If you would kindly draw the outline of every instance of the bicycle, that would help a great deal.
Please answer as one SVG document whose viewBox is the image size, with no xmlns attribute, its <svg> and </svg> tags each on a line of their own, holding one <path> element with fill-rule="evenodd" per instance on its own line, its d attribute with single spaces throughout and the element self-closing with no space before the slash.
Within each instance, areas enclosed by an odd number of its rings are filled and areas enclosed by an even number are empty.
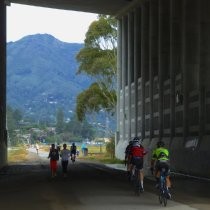
<svg viewBox="0 0 210 210">
<path fill-rule="evenodd" d="M 160 174 L 159 185 L 159 199 L 160 205 L 161 203 L 164 207 L 165 206 L 167 205 L 167 201 L 169 198 L 169 194 L 166 184 L 166 179 L 167 173 L 165 168 L 161 168 Z"/>
<path fill-rule="evenodd" d="M 131 181 L 133 181 L 134 187 L 134 189 L 135 195 L 139 196 L 141 192 L 142 194 L 143 190 L 141 186 L 140 175 L 140 169 L 137 169 L 135 165 L 132 172 L 133 175 L 131 175 Z"/>
</svg>

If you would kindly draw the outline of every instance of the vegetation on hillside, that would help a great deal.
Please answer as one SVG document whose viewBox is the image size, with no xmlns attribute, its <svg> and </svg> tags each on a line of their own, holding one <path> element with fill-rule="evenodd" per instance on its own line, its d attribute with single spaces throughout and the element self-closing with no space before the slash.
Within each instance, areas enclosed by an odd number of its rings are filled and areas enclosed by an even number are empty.
<svg viewBox="0 0 210 210">
<path fill-rule="evenodd" d="M 8 104 L 11 103 L 12 107 L 20 107 L 21 112 L 16 108 L 7 107 L 7 125 L 10 146 L 15 146 L 23 144 L 33 144 L 37 142 L 46 143 L 81 142 L 87 139 L 92 139 L 102 137 L 109 132 L 111 137 L 114 133 L 108 131 L 113 126 L 108 125 L 109 121 L 107 116 L 114 116 L 117 98 L 116 97 L 116 70 L 117 38 L 117 21 L 113 17 L 104 15 L 99 15 L 98 20 L 92 23 L 87 31 L 84 45 L 71 44 L 67 45 L 49 35 L 41 35 L 25 37 L 16 43 L 8 43 Z M 110 158 L 114 159 L 114 140 L 106 144 L 106 153 Z M 95 117 L 95 121 L 90 123 L 90 118 L 86 117 L 93 113 L 97 113 L 97 117 L 99 116 L 104 124 Z M 74 112 L 75 102 L 75 97 L 76 99 L 76 116 Z M 77 53 L 76 59 L 79 63 L 79 67 L 74 60 Z"/>
</svg>

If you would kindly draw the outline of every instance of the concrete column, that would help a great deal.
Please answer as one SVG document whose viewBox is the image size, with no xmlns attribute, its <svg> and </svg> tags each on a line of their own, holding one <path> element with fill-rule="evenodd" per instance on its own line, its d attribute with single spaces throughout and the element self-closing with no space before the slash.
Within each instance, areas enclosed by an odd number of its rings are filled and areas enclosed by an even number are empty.
<svg viewBox="0 0 210 210">
<path fill-rule="evenodd" d="M 127 84 L 126 79 L 127 81 L 127 66 L 128 68 L 127 61 L 127 54 L 128 50 L 127 43 L 127 38 L 128 40 L 127 33 L 128 33 L 127 30 L 128 25 L 127 20 L 128 22 L 127 16 L 123 16 L 122 19 L 122 86 L 123 102 L 123 106 L 122 104 L 123 110 L 123 128 L 122 133 L 123 137 L 123 141 L 127 140 L 125 138 L 126 129 L 125 122 L 127 120 L 127 116 L 125 106 L 125 88 Z"/>
<path fill-rule="evenodd" d="M 154 92 L 153 94 L 154 75 L 157 75 L 158 69 L 158 1 L 155 0 L 151 0 L 150 3 L 150 21 L 149 28 L 150 26 L 149 37 L 149 72 L 150 94 L 149 92 L 150 98 L 150 138 L 153 138 L 154 136 L 154 121 L 153 116 L 154 118 L 153 98 Z"/>
<path fill-rule="evenodd" d="M 145 72 L 149 70 L 149 38 L 148 40 L 149 34 L 149 2 L 145 2 L 142 4 L 141 23 L 141 50 L 142 48 L 141 57 L 141 74 L 142 82 L 141 80 L 142 102 L 142 110 L 141 114 L 142 120 L 142 132 L 141 130 L 142 135 L 142 139 L 146 138 L 145 137 Z"/>
<path fill-rule="evenodd" d="M 171 125 L 170 123 L 171 135 L 171 140 L 175 135 L 175 79 L 176 73 L 180 71 L 181 68 L 180 63 L 181 57 L 180 53 L 181 45 L 181 18 L 182 0 L 170 0 L 170 41 L 171 45 L 170 50 L 170 82 L 171 86 L 170 103 L 170 119 Z"/>
<path fill-rule="evenodd" d="M 162 3 L 161 5 L 162 1 L 160 0 L 159 1 L 159 54 L 159 65 L 158 72 L 159 90 L 159 99 L 158 103 L 159 107 L 159 138 L 161 139 L 163 135 L 163 65 L 162 45 L 163 40 L 164 36 L 164 34 L 162 32 L 162 26 L 163 28 L 162 21 Z"/>
<path fill-rule="evenodd" d="M 131 87 L 132 79 L 134 72 L 134 16 L 133 12 L 130 12 L 128 15 L 128 138 L 131 139 Z"/>
<path fill-rule="evenodd" d="M 118 40 L 117 57 L 117 132 L 118 134 L 115 136 L 117 137 L 116 141 L 118 141 L 115 143 L 118 143 L 120 139 L 119 140 L 119 132 L 123 132 L 121 131 L 120 130 L 120 110 L 121 106 L 120 101 L 120 91 L 122 87 L 122 21 L 120 18 L 118 21 Z"/>
<path fill-rule="evenodd" d="M 209 70 L 210 64 L 210 14 L 210 1 L 208 0 L 202 0 L 204 1 L 200 1 L 200 19 L 201 23 L 200 28 L 200 61 L 199 82 L 199 131 L 199 137 L 202 138 L 205 134 L 205 125 L 206 119 L 205 110 L 205 96 L 206 90 L 210 90 L 210 82 L 209 84 L 210 78 Z"/>
<path fill-rule="evenodd" d="M 164 95 L 163 97 L 164 89 L 164 85 L 163 87 L 164 80 L 169 79 L 169 49 L 170 43 L 169 24 L 169 1 L 167 0 L 159 0 L 159 54 L 159 69 L 158 73 L 159 85 L 159 138 L 161 139 L 163 136 L 163 120 L 164 120 L 163 115 L 164 103 L 163 105 Z"/>
<path fill-rule="evenodd" d="M 198 71 L 199 65 L 199 61 L 200 57 L 199 55 L 200 51 L 199 46 L 199 33 L 200 29 L 199 20 L 199 8 L 198 10 L 199 5 L 199 1 L 197 0 L 184 0 L 183 3 L 184 14 L 183 23 L 184 23 L 183 28 L 184 33 L 183 42 L 183 67 L 184 65 L 183 74 L 184 105 L 183 116 L 184 134 L 184 138 L 188 137 L 189 135 L 189 127 L 190 123 L 189 118 L 190 114 L 189 109 L 189 93 L 190 91 L 198 89 L 198 83 L 199 69 Z"/>
<path fill-rule="evenodd" d="M 183 96 L 183 137 L 185 138 L 188 134 L 188 99 L 187 84 L 186 77 L 187 79 L 186 70 L 185 60 L 186 48 L 185 38 L 186 28 L 186 17 L 185 19 L 186 13 L 185 8 L 186 0 L 183 0 L 182 5 L 182 78 Z"/>
<path fill-rule="evenodd" d="M 137 127 L 138 123 L 138 112 L 139 114 L 138 105 L 138 77 L 139 73 L 137 72 L 141 71 L 141 27 L 140 29 L 141 21 L 141 8 L 137 8 L 135 9 L 134 18 L 134 44 L 135 42 L 134 49 L 134 87 L 135 91 L 134 100 L 135 108 L 134 106 L 135 113 L 134 111 L 135 121 L 135 135 L 136 137 L 138 133 L 138 129 L 141 129 Z"/>
<path fill-rule="evenodd" d="M 6 120 L 6 6 L 4 1 L 0 1 L 0 152 L 0 167 L 1 167 L 6 164 L 7 158 L 7 139 Z"/>
</svg>

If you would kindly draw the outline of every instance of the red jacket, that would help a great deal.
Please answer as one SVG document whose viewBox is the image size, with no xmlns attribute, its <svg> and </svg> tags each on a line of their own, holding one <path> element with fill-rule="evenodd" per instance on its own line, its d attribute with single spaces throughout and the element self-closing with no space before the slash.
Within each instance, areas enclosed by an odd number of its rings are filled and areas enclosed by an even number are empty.
<svg viewBox="0 0 210 210">
<path fill-rule="evenodd" d="M 130 152 L 131 156 L 134 157 L 139 157 L 143 158 L 144 156 L 145 154 L 146 156 L 147 152 L 144 148 L 143 146 L 132 146 Z"/>
</svg>

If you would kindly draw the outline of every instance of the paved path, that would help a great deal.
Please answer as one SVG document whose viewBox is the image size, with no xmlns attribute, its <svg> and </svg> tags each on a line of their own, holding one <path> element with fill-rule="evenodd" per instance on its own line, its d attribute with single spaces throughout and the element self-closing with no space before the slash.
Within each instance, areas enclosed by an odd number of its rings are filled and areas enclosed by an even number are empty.
<svg viewBox="0 0 210 210">
<path fill-rule="evenodd" d="M 149 179 L 145 179 L 145 192 L 139 196 L 135 196 L 131 185 L 127 180 L 125 171 L 121 170 L 117 170 L 100 164 L 82 161 L 78 161 L 74 164 L 69 164 L 69 173 L 67 178 L 63 178 L 60 169 L 57 177 L 54 179 L 50 179 L 49 164 L 47 158 L 38 156 L 30 151 L 29 160 L 24 163 L 11 165 L 0 171 L 0 209 L 3 210 L 86 210 L 132 210 L 136 209 L 153 210 L 158 210 L 163 208 L 166 210 L 191 210 L 195 209 L 204 210 L 209 210 L 210 204 L 209 188 L 203 188 L 209 186 L 209 183 L 196 182 L 188 179 L 184 180 L 176 177 L 174 181 L 174 189 L 172 190 L 173 200 L 169 201 L 167 207 L 163 207 L 159 204 L 154 186 L 154 182 Z"/>
</svg>

